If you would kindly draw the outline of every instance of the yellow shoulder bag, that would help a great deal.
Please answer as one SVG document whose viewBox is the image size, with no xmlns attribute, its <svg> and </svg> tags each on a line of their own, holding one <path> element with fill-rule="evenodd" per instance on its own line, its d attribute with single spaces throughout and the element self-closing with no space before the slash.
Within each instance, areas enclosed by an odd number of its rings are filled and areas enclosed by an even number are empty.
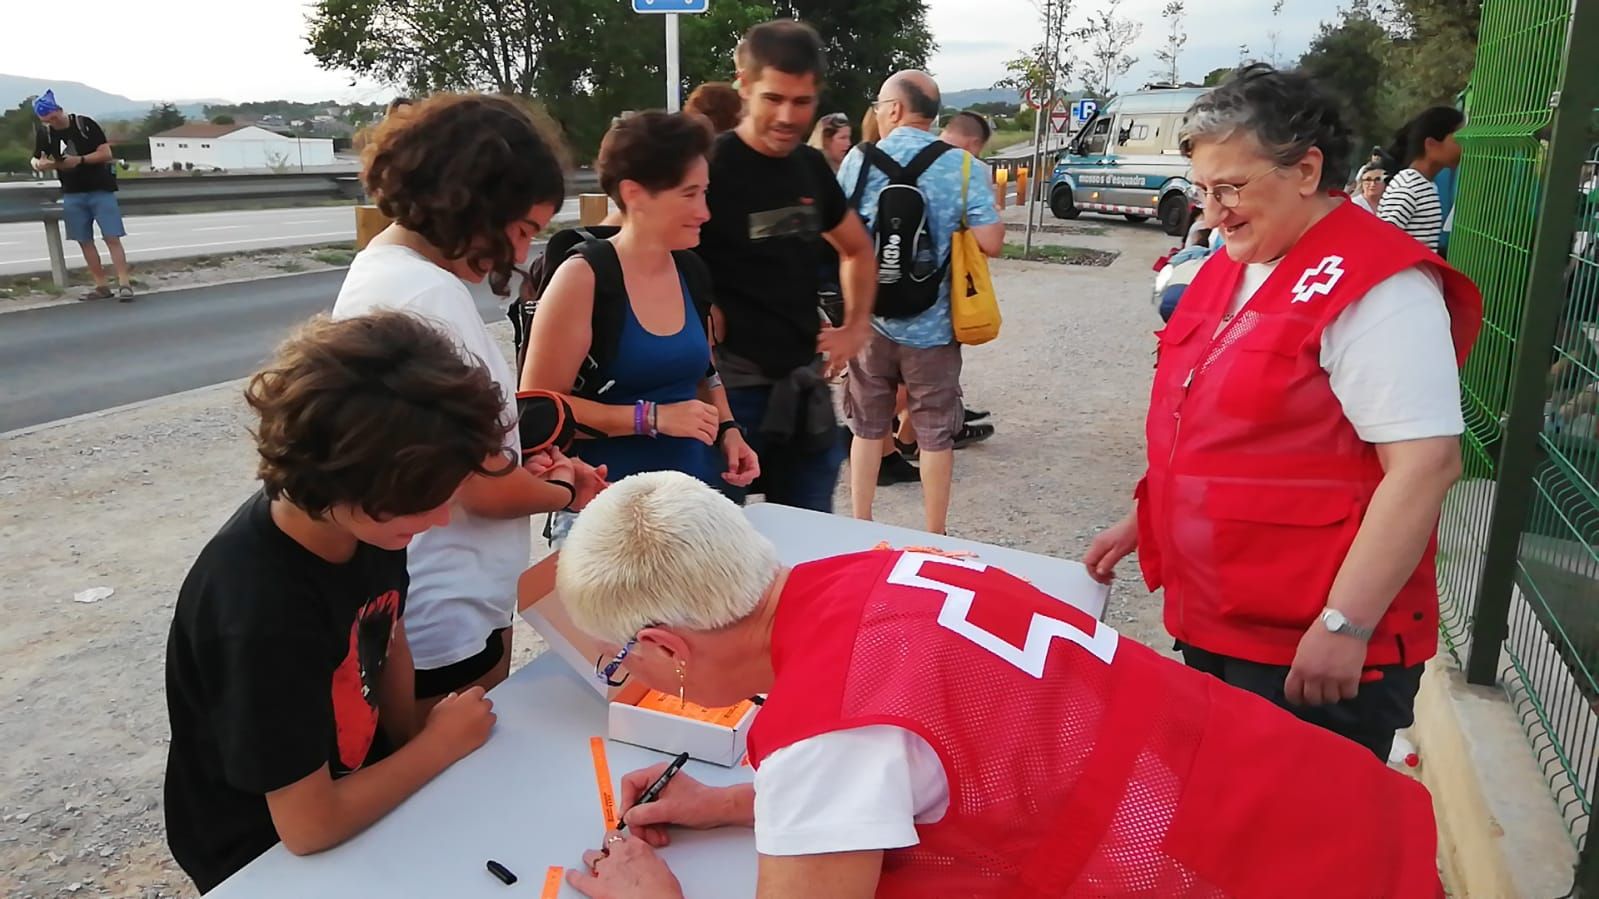
<svg viewBox="0 0 1599 899">
<path fill-rule="evenodd" d="M 972 158 L 970 154 L 963 154 L 962 226 L 953 234 L 951 250 L 951 315 L 955 340 L 964 345 L 980 345 L 998 337 L 1002 319 L 989 271 L 988 259 L 967 224 L 966 209 L 971 174 Z"/>
</svg>

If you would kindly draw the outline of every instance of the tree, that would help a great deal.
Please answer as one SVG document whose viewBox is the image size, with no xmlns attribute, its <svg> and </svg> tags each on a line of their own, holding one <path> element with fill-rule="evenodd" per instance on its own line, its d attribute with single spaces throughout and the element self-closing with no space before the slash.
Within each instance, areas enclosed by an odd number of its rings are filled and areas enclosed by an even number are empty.
<svg viewBox="0 0 1599 899">
<path fill-rule="evenodd" d="M 1385 55 L 1387 105 L 1390 111 L 1384 116 L 1386 125 L 1395 128 L 1423 108 L 1437 104 L 1453 105 L 1456 95 L 1467 85 L 1475 60 L 1482 3 L 1478 0 L 1380 0 L 1374 16 L 1391 36 Z M 1357 0 L 1359 6 L 1365 6 L 1364 0 Z"/>
<path fill-rule="evenodd" d="M 307 36 L 309 51 L 323 68 L 348 70 L 417 96 L 440 90 L 487 90 L 536 99 L 581 152 L 594 150 L 612 117 L 626 110 L 663 107 L 664 17 L 635 14 L 619 0 L 344 0 L 318 0 L 312 5 Z M 780 16 L 800 17 L 817 27 L 827 43 L 831 75 L 822 100 L 824 110 L 866 105 L 892 70 L 924 66 L 934 46 L 925 21 L 925 0 L 717 0 L 708 13 L 681 18 L 680 48 L 684 91 L 704 81 L 733 79 L 733 49 L 749 26 Z"/>
<path fill-rule="evenodd" d="M 1164 68 L 1155 74 L 1168 84 L 1175 85 L 1181 84 L 1178 64 L 1179 56 L 1188 39 L 1183 27 L 1185 11 L 1183 0 L 1170 0 L 1162 11 L 1162 17 L 1169 23 L 1164 47 L 1156 52 L 1156 57 L 1164 64 Z M 1283 0 L 1277 0 L 1278 8 Z"/>
<path fill-rule="evenodd" d="M 163 102 L 152 106 L 144 118 L 139 128 L 140 136 L 147 136 L 163 132 L 181 126 L 187 122 L 186 116 L 172 103 Z"/>
<path fill-rule="evenodd" d="M 1113 97 L 1116 82 L 1131 69 L 1138 59 L 1126 53 L 1141 33 L 1142 25 L 1118 14 L 1121 0 L 1108 0 L 1089 20 L 1081 35 L 1088 40 L 1088 60 L 1083 79 L 1085 89 L 1092 95 L 1103 100 Z"/>
<path fill-rule="evenodd" d="M 232 125 L 236 123 L 235 116 L 223 114 L 214 116 L 210 120 L 212 124 L 219 125 Z"/>
<path fill-rule="evenodd" d="M 1385 81 L 1384 56 L 1390 41 L 1388 35 L 1363 4 L 1358 3 L 1343 11 L 1343 18 L 1337 24 L 1324 22 L 1300 62 L 1300 67 L 1340 100 L 1345 110 L 1346 120 L 1355 136 L 1366 146 L 1387 142 L 1379 98 Z"/>
<path fill-rule="evenodd" d="M 1282 68 L 1283 62 L 1279 50 L 1281 38 L 1281 33 L 1279 27 L 1281 13 L 1284 5 L 1284 0 L 1274 0 L 1271 7 L 1272 27 L 1268 32 L 1269 49 L 1266 61 L 1275 67 Z"/>
<path fill-rule="evenodd" d="M 1211 70 L 1203 80 L 1202 84 L 1207 87 L 1219 85 L 1236 70 L 1235 67 L 1222 67 Z"/>
</svg>

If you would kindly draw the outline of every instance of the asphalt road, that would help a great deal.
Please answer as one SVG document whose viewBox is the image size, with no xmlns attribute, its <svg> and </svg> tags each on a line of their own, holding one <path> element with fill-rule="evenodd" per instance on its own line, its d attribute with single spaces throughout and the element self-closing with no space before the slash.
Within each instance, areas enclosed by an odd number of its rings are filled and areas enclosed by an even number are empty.
<svg viewBox="0 0 1599 899">
<path fill-rule="evenodd" d="M 0 433 L 243 377 L 253 371 L 292 328 L 312 315 L 331 308 L 345 272 L 334 270 L 152 294 L 128 304 L 104 301 L 55 306 L 0 315 Z M 482 284 L 473 289 L 486 322 L 504 317 L 500 302 Z"/>
<path fill-rule="evenodd" d="M 347 241 L 354 239 L 354 211 L 350 206 L 312 207 L 167 215 L 142 215 L 124 216 L 128 236 L 123 240 L 131 263 L 242 250 L 254 250 Z M 42 225 L 36 222 L 0 224 L 0 276 L 49 271 L 49 259 Z M 82 268 L 83 262 L 78 248 L 69 242 L 64 247 L 69 268 Z M 576 216 L 578 207 L 577 198 L 568 198 L 559 215 Z M 102 246 L 102 260 L 109 265 Z"/>
</svg>

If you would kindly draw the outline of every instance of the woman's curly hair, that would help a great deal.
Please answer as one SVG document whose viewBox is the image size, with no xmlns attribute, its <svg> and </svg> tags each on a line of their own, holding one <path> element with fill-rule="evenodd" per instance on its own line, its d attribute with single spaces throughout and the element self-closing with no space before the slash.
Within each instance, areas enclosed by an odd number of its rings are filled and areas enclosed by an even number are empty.
<svg viewBox="0 0 1599 899">
<path fill-rule="evenodd" d="M 363 180 L 369 195 L 385 215 L 422 236 L 451 259 L 469 259 L 479 270 L 507 272 L 516 261 L 506 227 L 524 218 L 534 204 L 551 203 L 558 207 L 564 201 L 563 150 L 526 107 L 509 98 L 497 95 L 440 93 L 407 108 L 404 115 L 391 116 L 371 131 L 363 151 Z"/>
<path fill-rule="evenodd" d="M 691 92 L 684 105 L 684 111 L 702 116 L 707 119 L 717 135 L 735 129 L 744 115 L 742 96 L 727 82 L 711 82 L 700 85 Z"/>
<path fill-rule="evenodd" d="M 318 520 L 336 505 L 349 504 L 378 519 L 428 512 L 447 503 L 465 478 L 474 473 L 495 476 L 514 470 L 516 462 L 503 443 L 509 428 L 503 395 L 485 367 L 466 362 L 448 337 L 426 322 L 407 313 L 382 311 L 342 320 L 318 316 L 282 344 L 271 361 L 251 378 L 244 396 L 260 420 L 253 432 L 259 456 L 258 474 L 270 499 L 283 497 Z M 504 455 L 503 467 L 489 460 Z"/>
<path fill-rule="evenodd" d="M 1224 83 L 1202 95 L 1188 110 L 1188 119 L 1180 134 L 1180 147 L 1185 156 L 1191 155 L 1195 141 L 1224 141 L 1240 130 L 1250 132 L 1262 147 L 1266 156 L 1281 167 L 1298 163 L 1312 147 L 1320 150 L 1323 158 L 1320 185 L 1323 189 L 1342 188 L 1347 182 L 1353 143 L 1338 102 L 1310 77 L 1300 71 L 1279 71 L 1262 62 L 1238 68 Z"/>
</svg>

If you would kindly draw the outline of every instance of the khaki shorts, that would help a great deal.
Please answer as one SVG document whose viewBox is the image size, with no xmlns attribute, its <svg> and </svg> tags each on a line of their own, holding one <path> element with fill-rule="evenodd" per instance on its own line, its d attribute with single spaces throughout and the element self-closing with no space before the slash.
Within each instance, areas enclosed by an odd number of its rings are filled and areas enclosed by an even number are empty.
<svg viewBox="0 0 1599 899">
<path fill-rule="evenodd" d="M 959 343 L 925 349 L 911 348 L 896 343 L 873 329 L 865 349 L 850 363 L 845 406 L 853 435 L 871 441 L 889 436 L 895 411 L 897 388 L 903 384 L 907 391 L 909 419 L 916 431 L 918 443 L 922 450 L 934 452 L 953 449 L 953 440 L 963 424 L 963 408 L 960 385 L 962 358 Z"/>
</svg>

